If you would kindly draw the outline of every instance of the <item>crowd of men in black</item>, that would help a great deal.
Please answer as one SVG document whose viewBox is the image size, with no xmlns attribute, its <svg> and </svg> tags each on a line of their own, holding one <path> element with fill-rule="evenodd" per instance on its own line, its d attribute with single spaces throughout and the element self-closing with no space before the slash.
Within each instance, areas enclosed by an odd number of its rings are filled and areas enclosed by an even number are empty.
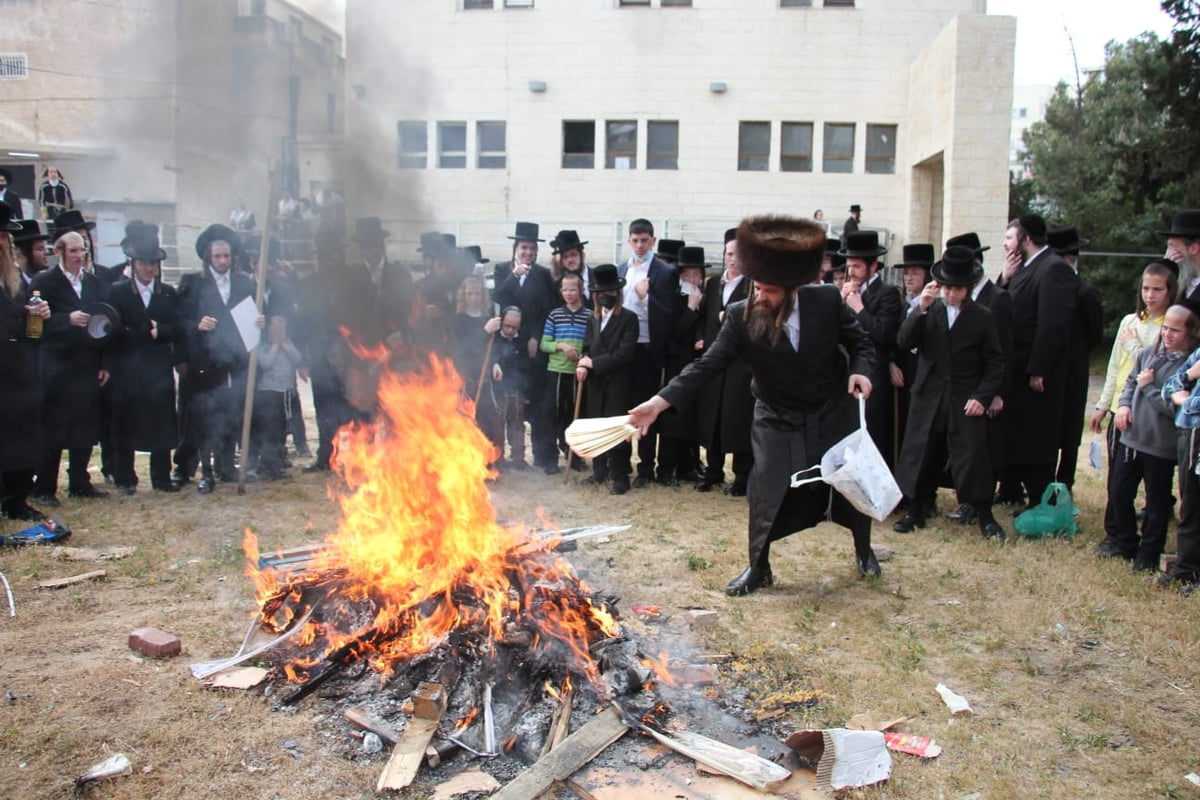
<svg viewBox="0 0 1200 800">
<path fill-rule="evenodd" d="M 101 474 L 124 495 L 137 491 L 134 451 L 148 451 L 151 488 L 174 493 L 198 475 L 200 494 L 237 479 L 236 462 L 249 355 L 232 312 L 265 281 L 252 445 L 242 456 L 260 480 L 286 477 L 285 437 L 291 432 L 298 455 L 308 451 L 295 379 L 311 380 L 320 445 L 306 471 L 328 471 L 336 430 L 350 420 L 370 418 L 375 404 L 355 371 L 356 347 L 384 344 L 398 363 L 422 364 L 428 351 L 451 356 L 497 450 L 499 470 L 525 470 L 524 423 L 529 422 L 533 467 L 553 475 L 570 462 L 563 431 L 574 417 L 619 415 L 653 397 L 716 342 L 728 306 L 746 299 L 753 307 L 758 286 L 739 269 L 737 228 L 726 231 L 720 272 L 709 277 L 704 249 L 657 237 L 649 220 L 636 219 L 628 227 L 629 258 L 621 264 L 588 265 L 578 233 L 563 229 L 551 240 L 551 267 L 539 264 L 540 227 L 527 221 L 515 224 L 511 258 L 487 270 L 479 247 L 459 248 L 451 235 L 432 232 L 420 236 L 424 277 L 387 257 L 385 229 L 377 217 L 357 220 L 352 259 L 335 237 L 316 241 L 317 269 L 301 278 L 278 258 L 274 242 L 212 224 L 195 241 L 200 267 L 171 288 L 161 278 L 162 251 L 156 226 L 130 222 L 121 245 L 127 263 L 110 267 L 93 263 L 92 223 L 74 208 L 59 215 L 49 234 L 37 220 L 15 221 L 0 204 L 0 227 L 12 241 L 0 241 L 2 414 L 14 424 L 0 442 L 3 512 L 14 519 L 41 519 L 41 508 L 56 506 L 61 453 L 68 451 L 67 490 L 78 498 L 105 497 L 88 475 L 93 446 L 101 444 Z M 851 230 L 827 242 L 819 283 L 833 284 L 874 349 L 866 427 L 905 492 L 904 514 L 892 527 L 901 533 L 926 526 L 940 485 L 956 488 L 961 505 L 947 516 L 977 525 L 989 539 L 1006 536 L 991 512 L 994 502 L 1035 505 L 1052 480 L 1072 486 L 1088 386 L 1088 353 L 1100 340 L 1103 324 L 1098 296 L 1073 264 L 1083 242 L 1072 227 L 1049 230 L 1040 216 L 1014 220 L 1006 229 L 1004 266 L 993 281 L 983 270 L 984 248 L 974 232 L 951 237 L 940 260 L 932 244 L 907 244 L 899 261 L 900 285 L 883 280 L 884 247 L 873 230 Z M 617 495 L 655 483 L 745 496 L 754 462 L 751 431 L 756 393 L 749 364 L 735 359 L 705 386 L 694 406 L 665 415 L 637 440 L 637 464 L 627 443 L 594 460 L 588 483 L 605 485 Z M 1185 256 L 1200 238 L 1193 212 L 1179 212 L 1169 239 L 1184 241 Z M 1177 280 L 1184 303 L 1195 302 L 1194 265 L 1181 256 L 1190 274 Z M 732 456 L 732 482 L 725 486 L 727 456 Z"/>
</svg>

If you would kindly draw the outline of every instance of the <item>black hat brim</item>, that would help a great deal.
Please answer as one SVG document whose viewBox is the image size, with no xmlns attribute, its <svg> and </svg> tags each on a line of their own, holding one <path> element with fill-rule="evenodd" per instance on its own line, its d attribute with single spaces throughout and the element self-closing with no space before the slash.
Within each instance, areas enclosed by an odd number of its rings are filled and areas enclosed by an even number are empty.
<svg viewBox="0 0 1200 800">
<path fill-rule="evenodd" d="M 588 244 L 588 241 L 579 241 L 560 247 L 556 244 L 552 243 L 552 254 L 559 254 L 570 251 L 570 250 L 579 249 Z"/>
<path fill-rule="evenodd" d="M 102 335 L 97 335 L 94 329 L 94 324 L 91 320 L 85 331 L 85 341 L 92 346 L 99 346 L 104 344 L 114 335 L 116 330 L 121 324 L 121 317 L 118 311 L 108 303 L 98 302 L 87 306 L 82 310 L 93 318 L 106 317 L 109 323 Z"/>
<path fill-rule="evenodd" d="M 837 250 L 837 255 L 846 258 L 875 259 L 887 253 L 887 248 L 882 247 L 878 247 L 872 250 L 858 250 L 854 251 L 846 249 Z"/>
<path fill-rule="evenodd" d="M 981 264 L 975 263 L 969 276 L 946 276 L 943 270 L 944 262 L 939 260 L 932 266 L 931 272 L 933 279 L 943 286 L 973 286 L 984 276 L 984 270 Z"/>
</svg>

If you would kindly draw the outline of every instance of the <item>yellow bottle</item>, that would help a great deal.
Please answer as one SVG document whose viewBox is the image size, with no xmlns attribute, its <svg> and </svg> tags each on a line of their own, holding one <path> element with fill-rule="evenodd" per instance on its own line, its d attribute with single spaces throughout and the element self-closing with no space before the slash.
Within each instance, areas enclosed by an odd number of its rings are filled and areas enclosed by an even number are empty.
<svg viewBox="0 0 1200 800">
<path fill-rule="evenodd" d="M 33 312 L 29 312 L 26 319 L 26 325 L 25 334 L 27 338 L 34 339 L 40 339 L 43 334 L 43 318 L 38 314 Z M 45 302 L 41 296 L 40 290 L 34 290 L 29 301 L 29 306 L 37 306 Z"/>
</svg>

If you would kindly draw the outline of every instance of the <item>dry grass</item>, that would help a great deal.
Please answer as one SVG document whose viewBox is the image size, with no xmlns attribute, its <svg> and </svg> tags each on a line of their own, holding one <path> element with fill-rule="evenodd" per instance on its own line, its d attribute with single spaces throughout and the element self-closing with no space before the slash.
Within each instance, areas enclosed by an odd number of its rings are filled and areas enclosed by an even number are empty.
<svg viewBox="0 0 1200 800">
<path fill-rule="evenodd" d="M 634 529 L 605 543 L 589 543 L 572 559 L 588 570 L 592 584 L 623 597 L 622 605 L 659 604 L 676 617 L 688 605 L 716 609 L 721 618 L 694 646 L 738 656 L 722 668 L 717 694 L 743 695 L 752 708 L 787 695 L 820 695 L 810 706 L 798 703 L 778 725 L 781 730 L 839 725 L 863 710 L 884 717 L 917 714 L 904 730 L 937 738 L 946 752 L 928 763 L 901 754 L 888 784 L 846 795 L 867 798 L 1148 798 L 1196 796 L 1183 774 L 1200 769 L 1200 703 L 1196 698 L 1200 600 L 1158 590 L 1125 566 L 1093 556 L 1103 498 L 1101 481 L 1083 458 L 1079 486 L 1083 531 L 1075 540 L 985 542 L 974 531 L 937 520 L 926 530 L 903 536 L 877 525 L 877 540 L 896 551 L 879 581 L 861 581 L 854 574 L 848 533 L 828 525 L 790 537 L 774 547 L 776 587 L 739 600 L 725 597 L 721 588 L 745 563 L 745 501 L 683 489 L 652 488 L 618 498 L 536 473 L 500 479 L 493 493 L 501 516 L 532 521 L 539 506 L 561 525 L 632 521 Z M 332 528 L 335 513 L 319 476 L 303 476 L 285 484 L 250 486 L 243 498 L 224 485 L 212 496 L 151 494 L 84 503 L 65 499 L 60 515 L 77 527 L 73 545 L 137 544 L 135 556 L 107 565 L 107 580 L 55 591 L 34 591 L 36 580 L 85 572 L 93 566 L 52 561 L 46 548 L 0 553 L 0 566 L 16 592 L 18 617 L 0 619 L 0 712 L 0 797 L 66 797 L 72 777 L 116 750 L 132 757 L 135 773 L 91 793 L 106 798 L 369 798 L 382 761 L 344 756 L 353 745 L 321 700 L 309 699 L 294 713 L 278 712 L 258 694 L 214 692 L 200 688 L 185 671 L 187 662 L 226 655 L 236 648 L 254 604 L 239 552 L 242 529 L 251 525 L 268 548 L 301 544 Z M 125 643 L 128 632 L 147 624 L 181 635 L 185 655 L 168 663 L 134 658 Z M 975 716 L 951 719 L 933 687 L 941 681 L 971 700 Z M 427 785 L 408 796 L 428 796 Z M 0 533 L 19 527 L 3 521 Z"/>
</svg>

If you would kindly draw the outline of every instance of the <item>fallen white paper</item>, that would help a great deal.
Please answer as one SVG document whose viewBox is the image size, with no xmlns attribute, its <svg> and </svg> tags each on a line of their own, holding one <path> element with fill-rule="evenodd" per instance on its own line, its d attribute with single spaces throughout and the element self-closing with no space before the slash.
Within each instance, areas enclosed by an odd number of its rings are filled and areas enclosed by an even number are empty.
<svg viewBox="0 0 1200 800">
<path fill-rule="evenodd" d="M 259 314 L 254 298 L 248 296 L 232 308 L 230 312 L 247 352 L 253 350 L 259 343 L 261 339 L 261 331 L 256 325 Z"/>
<path fill-rule="evenodd" d="M 1184 778 L 1195 785 L 1200 786 L 1200 776 L 1193 772 L 1185 775 Z"/>
<path fill-rule="evenodd" d="M 954 692 L 943 684 L 939 683 L 935 688 L 950 710 L 952 714 L 967 713 L 973 713 L 968 701 L 962 696 Z"/>
</svg>

